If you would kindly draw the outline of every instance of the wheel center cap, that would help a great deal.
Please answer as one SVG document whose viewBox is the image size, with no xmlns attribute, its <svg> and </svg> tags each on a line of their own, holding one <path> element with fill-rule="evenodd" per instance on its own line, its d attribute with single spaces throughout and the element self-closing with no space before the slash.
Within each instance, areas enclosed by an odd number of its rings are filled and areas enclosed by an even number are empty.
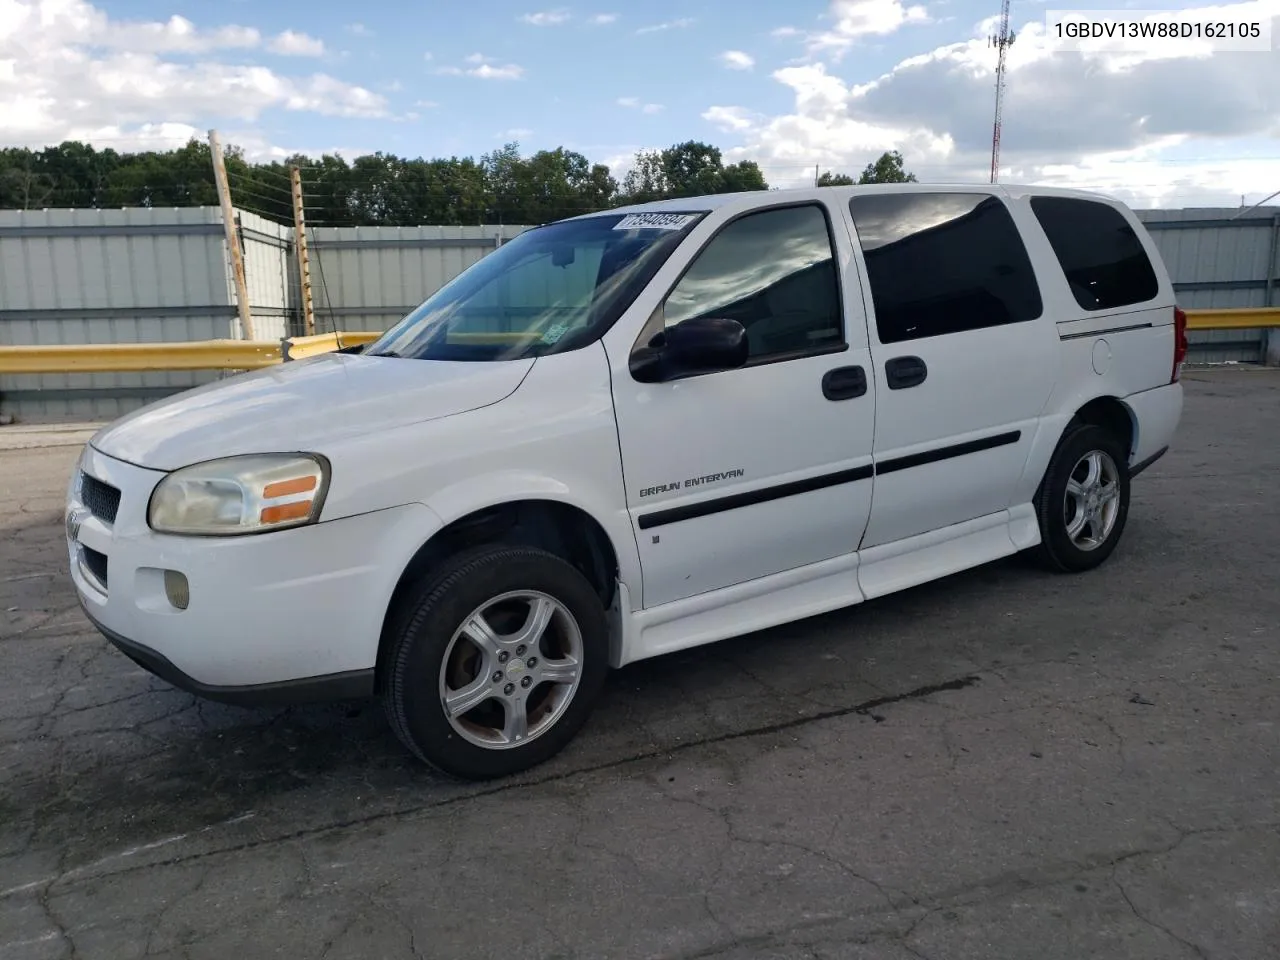
<svg viewBox="0 0 1280 960">
<path fill-rule="evenodd" d="M 511 679 L 516 679 L 526 673 L 526 665 L 523 659 L 514 658 L 509 661 L 506 667 L 506 676 Z"/>
</svg>

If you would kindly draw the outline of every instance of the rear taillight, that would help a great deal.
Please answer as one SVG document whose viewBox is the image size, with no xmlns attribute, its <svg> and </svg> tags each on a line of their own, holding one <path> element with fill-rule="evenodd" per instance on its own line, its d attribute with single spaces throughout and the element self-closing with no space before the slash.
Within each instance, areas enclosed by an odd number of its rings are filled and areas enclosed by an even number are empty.
<svg viewBox="0 0 1280 960">
<path fill-rule="evenodd" d="M 1180 307 L 1174 307 L 1174 331 L 1175 341 L 1172 371 L 1170 383 L 1175 383 L 1179 380 L 1181 369 L 1186 357 L 1188 349 L 1187 330 L 1187 315 Z"/>
</svg>

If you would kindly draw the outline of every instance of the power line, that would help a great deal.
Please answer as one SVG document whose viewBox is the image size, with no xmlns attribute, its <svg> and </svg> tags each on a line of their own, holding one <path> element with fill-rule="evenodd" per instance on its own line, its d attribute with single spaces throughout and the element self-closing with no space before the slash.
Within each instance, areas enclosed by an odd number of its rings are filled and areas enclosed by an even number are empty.
<svg viewBox="0 0 1280 960">
<path fill-rule="evenodd" d="M 228 179 L 231 181 L 233 186 L 238 182 L 247 185 L 283 194 L 291 203 L 291 191 L 282 189 L 271 184 L 257 179 L 251 174 L 229 173 Z"/>
</svg>

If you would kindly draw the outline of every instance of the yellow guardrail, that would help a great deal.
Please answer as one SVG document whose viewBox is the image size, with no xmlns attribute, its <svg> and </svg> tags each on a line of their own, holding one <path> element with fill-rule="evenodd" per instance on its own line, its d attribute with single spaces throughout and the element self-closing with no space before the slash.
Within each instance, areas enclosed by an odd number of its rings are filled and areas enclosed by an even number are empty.
<svg viewBox="0 0 1280 960">
<path fill-rule="evenodd" d="M 22 346 L 0 346 L 0 374 L 22 374 L 163 371 L 214 369 L 252 370 L 281 362 L 281 347 L 277 343 L 227 340 L 125 344 L 118 343 L 104 344 Z"/>
<path fill-rule="evenodd" d="M 381 331 L 358 331 L 289 338 L 281 342 L 280 355 L 276 360 L 296 360 L 353 346 L 369 343 L 381 336 Z"/>
<path fill-rule="evenodd" d="M 1247 308 L 1187 310 L 1188 330 L 1230 330 L 1264 328 L 1280 328 L 1280 308 Z"/>
<path fill-rule="evenodd" d="M 376 331 L 352 331 L 286 339 L 279 342 L 223 340 L 127 344 L 97 344 L 30 346 L 0 346 L 0 374 L 30 374 L 163 371 L 210 369 L 252 370 L 371 342 L 382 334 Z M 1187 310 L 1189 330 L 1215 330 L 1280 328 L 1280 308 L 1265 308 Z M 529 334 L 479 333 L 450 336 L 455 340 L 474 342 L 517 342 L 534 336 Z"/>
</svg>

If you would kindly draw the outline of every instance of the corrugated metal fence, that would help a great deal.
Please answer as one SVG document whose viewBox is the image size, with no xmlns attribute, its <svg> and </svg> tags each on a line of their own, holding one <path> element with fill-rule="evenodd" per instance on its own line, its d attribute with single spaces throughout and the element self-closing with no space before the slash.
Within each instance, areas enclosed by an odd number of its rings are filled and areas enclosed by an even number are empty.
<svg viewBox="0 0 1280 960">
<path fill-rule="evenodd" d="M 216 208 L 0 211 L 0 345 L 167 342 L 240 337 L 240 331 L 220 210 Z M 427 227 L 407 228 L 322 228 L 311 231 L 312 275 L 318 331 L 385 329 L 459 272 L 528 227 Z M 215 371 L 139 373 L 49 374 L 0 377 L 0 412 L 26 417 L 103 419 L 121 415 L 150 401 L 223 376 Z M 238 212 L 255 339 L 270 340 L 303 333 L 292 229 L 243 210 Z"/>
<path fill-rule="evenodd" d="M 241 336 L 219 208 L 131 209 L 0 211 L 0 345 L 194 341 Z M 220 374 L 210 371 L 128 373 L 53 374 L 0 377 L 0 411 L 29 416 L 102 418 L 121 414 L 154 399 L 215 379 Z M 256 337 L 271 339 L 285 336 L 290 302 L 289 230 L 248 212 L 240 214 Z"/>
<path fill-rule="evenodd" d="M 199 340 L 240 336 L 220 211 L 216 208 L 0 211 L 0 345 Z M 311 231 L 310 245 L 317 332 L 385 329 L 457 274 L 527 226 L 423 227 L 401 228 L 321 228 Z M 1278 306 L 1280 210 L 1265 207 L 1231 220 L 1237 210 L 1182 210 L 1140 211 L 1170 270 L 1182 305 L 1188 308 Z M 32 375 L 0 378 L 0 411 L 27 417 L 111 418 L 159 397 L 218 377 L 216 372 Z M 239 213 L 256 339 L 270 339 L 302 333 L 292 229 L 247 212 Z M 1191 335 L 1193 362 L 1259 362 L 1265 354 L 1266 330 L 1196 332 Z"/>
<path fill-rule="evenodd" d="M 309 232 L 317 332 L 344 330 L 386 330 L 452 278 L 528 226 L 458 226 L 380 227 L 318 228 Z"/>
<path fill-rule="evenodd" d="M 1280 249 L 1280 211 L 1273 207 L 1254 210 L 1242 215 L 1235 209 L 1198 209 L 1137 211 L 1159 248 L 1174 283 L 1180 305 L 1187 309 L 1258 307 L 1280 306 Z M 1225 330 L 1221 331 L 1193 331 L 1189 336 L 1191 361 L 1200 363 L 1243 362 L 1262 362 L 1266 348 L 1267 330 Z"/>
</svg>

